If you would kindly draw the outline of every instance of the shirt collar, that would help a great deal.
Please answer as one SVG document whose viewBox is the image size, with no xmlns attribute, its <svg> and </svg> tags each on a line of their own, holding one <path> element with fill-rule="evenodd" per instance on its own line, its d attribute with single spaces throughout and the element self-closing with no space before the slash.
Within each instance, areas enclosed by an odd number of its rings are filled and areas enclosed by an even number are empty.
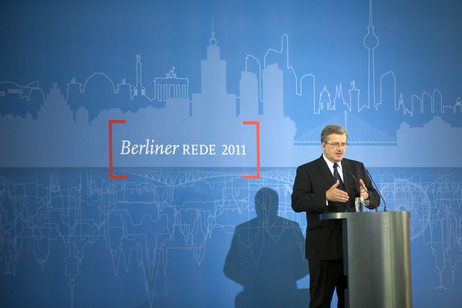
<svg viewBox="0 0 462 308">
<path fill-rule="evenodd" d="M 323 153 L 323 157 L 328 166 L 331 171 L 333 171 L 334 165 L 334 163 L 327 159 Z M 340 171 L 341 169 L 342 171 L 342 161 L 341 161 L 337 163 Z"/>
</svg>

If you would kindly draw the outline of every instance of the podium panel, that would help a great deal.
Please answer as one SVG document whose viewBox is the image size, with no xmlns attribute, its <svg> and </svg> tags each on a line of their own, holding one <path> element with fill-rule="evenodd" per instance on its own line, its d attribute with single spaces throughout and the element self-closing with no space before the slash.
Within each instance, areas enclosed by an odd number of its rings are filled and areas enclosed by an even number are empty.
<svg viewBox="0 0 462 308">
<path fill-rule="evenodd" d="M 356 308 L 372 307 L 377 308 L 406 307 L 412 307 L 411 273 L 410 258 L 409 212 L 343 212 L 339 213 L 327 213 L 320 216 L 321 220 L 334 219 L 341 219 L 343 227 L 343 238 L 344 272 L 347 277 L 347 288 L 345 292 L 345 299 L 346 307 Z"/>
</svg>

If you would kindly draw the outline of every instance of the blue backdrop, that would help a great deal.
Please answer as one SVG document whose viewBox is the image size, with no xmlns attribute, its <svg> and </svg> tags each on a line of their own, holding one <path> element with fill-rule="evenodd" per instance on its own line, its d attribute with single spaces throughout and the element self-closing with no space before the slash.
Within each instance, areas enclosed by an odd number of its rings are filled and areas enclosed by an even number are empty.
<svg viewBox="0 0 462 308">
<path fill-rule="evenodd" d="M 462 22 L 460 1 L 309 0 L 275 1 L 21 1 L 3 1 L 0 13 L 0 303 L 2 307 L 91 307 L 234 307 L 245 284 L 279 280 L 284 273 L 292 273 L 290 295 L 303 307 L 309 284 L 303 254 L 305 217 L 291 210 L 290 199 L 296 166 L 321 156 L 320 133 L 326 124 L 340 124 L 349 131 L 347 158 L 364 161 L 391 211 L 410 211 L 412 291 L 414 307 L 459 307 L 462 302 L 462 166 L 460 155 L 462 148 Z M 278 223 L 257 223 L 254 196 L 263 186 L 273 189 L 279 195 Z M 232 243 L 249 265 L 239 279 L 229 279 L 223 271 L 227 255 L 233 255 Z M 252 289 L 255 299 L 269 291 L 262 286 Z M 114 180 L 110 175 L 127 177 Z"/>
</svg>

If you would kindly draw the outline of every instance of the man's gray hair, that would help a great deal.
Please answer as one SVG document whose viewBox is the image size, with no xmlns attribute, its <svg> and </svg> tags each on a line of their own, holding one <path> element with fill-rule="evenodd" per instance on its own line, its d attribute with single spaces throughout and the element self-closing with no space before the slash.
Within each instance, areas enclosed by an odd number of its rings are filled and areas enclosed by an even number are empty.
<svg viewBox="0 0 462 308">
<path fill-rule="evenodd" d="M 328 141 L 328 136 L 332 134 L 345 135 L 348 139 L 348 134 L 346 130 L 342 127 L 337 125 L 327 125 L 323 130 L 321 134 L 321 142 L 327 143 Z"/>
</svg>

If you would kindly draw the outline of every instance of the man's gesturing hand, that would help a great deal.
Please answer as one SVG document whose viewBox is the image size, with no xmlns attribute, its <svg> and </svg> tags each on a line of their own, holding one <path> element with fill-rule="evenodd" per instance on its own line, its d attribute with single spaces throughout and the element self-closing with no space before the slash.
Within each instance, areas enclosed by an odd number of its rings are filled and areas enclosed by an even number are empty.
<svg viewBox="0 0 462 308">
<path fill-rule="evenodd" d="M 367 189 L 362 179 L 358 180 L 360 181 L 360 197 L 363 198 L 365 199 L 363 200 L 367 200 L 369 197 L 369 193 L 368 195 Z"/>
<path fill-rule="evenodd" d="M 328 201 L 341 202 L 346 202 L 350 199 L 349 198 L 348 194 L 344 191 L 337 188 L 339 184 L 339 183 L 338 179 L 337 182 L 327 191 L 326 192 L 326 198 Z"/>
</svg>

